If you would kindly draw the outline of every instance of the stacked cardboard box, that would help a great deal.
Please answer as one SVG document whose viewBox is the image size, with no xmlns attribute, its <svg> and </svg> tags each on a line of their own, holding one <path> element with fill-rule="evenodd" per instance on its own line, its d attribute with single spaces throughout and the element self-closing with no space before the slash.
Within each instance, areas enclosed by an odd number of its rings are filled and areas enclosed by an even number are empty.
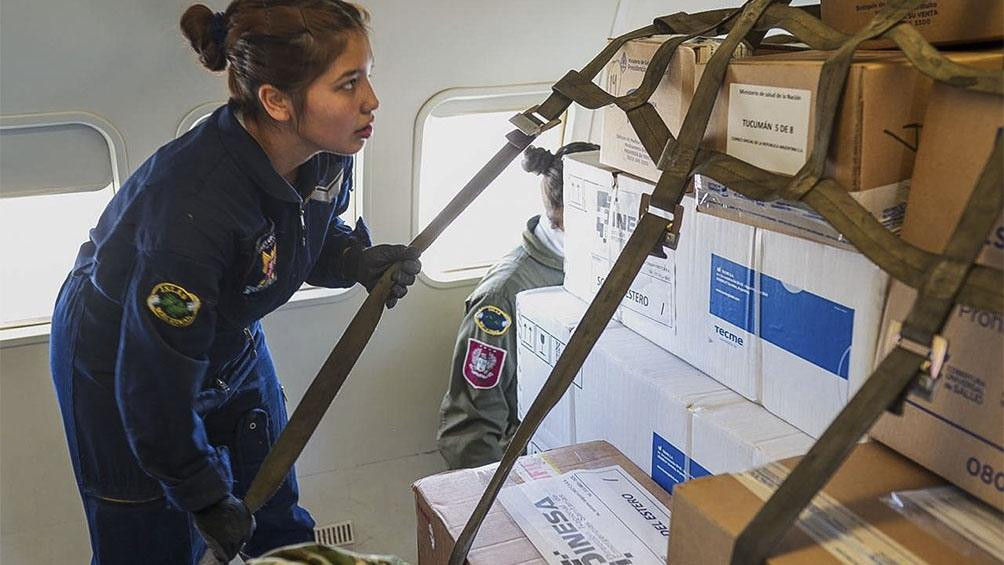
<svg viewBox="0 0 1004 565">
<path fill-rule="evenodd" d="M 932 80 L 921 74 L 901 52 L 863 51 L 856 53 L 836 117 L 824 175 L 837 181 L 851 196 L 889 230 L 897 231 L 901 225 L 917 146 Z M 737 59 L 730 64 L 712 116 L 706 141 L 710 147 L 772 172 L 793 175 L 802 167 L 813 149 L 819 76 L 829 52 L 808 51 Z M 747 198 L 708 177 L 698 176 L 694 182 L 701 211 L 756 226 L 850 249 L 850 244 L 828 222 L 804 204 L 785 201 L 759 202 Z M 995 65 L 1002 55 L 998 52 L 956 52 L 949 55 L 954 62 L 974 66 Z"/>
<path fill-rule="evenodd" d="M 574 295 L 588 302 L 595 295 L 637 224 L 642 196 L 651 193 L 655 185 L 599 164 L 597 153 L 579 153 L 564 159 L 564 185 L 566 252 L 564 286 Z M 694 247 L 694 239 L 684 238 L 677 250 L 666 258 L 649 257 L 635 280 L 616 315 L 616 319 L 669 351 L 677 352 L 684 347 L 678 329 L 677 270 L 686 266 L 691 260 L 690 252 Z M 692 198 L 684 200 L 687 217 L 693 217 L 694 202 Z"/>
<path fill-rule="evenodd" d="M 496 468 L 494 464 L 479 468 L 453 471 L 421 479 L 413 485 L 418 517 L 417 532 L 419 565 L 438 565 L 447 563 L 454 544 Z M 539 480 L 579 469 L 599 469 L 616 465 L 625 471 L 651 497 L 667 508 L 670 504 L 670 496 L 613 447 L 604 442 L 591 442 L 553 450 L 546 453 L 519 458 L 511 475 L 509 485 Z M 471 565 L 541 565 L 552 562 L 542 556 L 506 510 L 497 505 L 495 510 L 489 511 L 466 561 Z M 589 527 L 588 516 L 579 526 Z M 628 508 L 633 514 L 636 508 Z"/>
<path fill-rule="evenodd" d="M 618 310 L 615 319 L 744 396 L 756 402 L 813 437 L 819 436 L 871 372 L 889 277 L 867 259 L 838 245 L 844 240 L 821 217 L 799 204 L 751 202 L 705 177 L 697 177 L 697 202 L 686 197 L 680 246 L 665 258 L 649 257 Z M 827 172 L 891 230 L 902 220 L 919 129 L 931 84 L 899 52 L 858 52 L 837 117 Z M 772 171 L 794 174 L 812 149 L 817 82 L 826 54 L 803 52 L 741 58 L 732 63 L 712 117 L 708 142 L 720 150 Z M 653 184 L 599 163 L 589 154 L 565 159 L 565 214 L 567 247 L 565 288 L 583 300 L 591 300 L 639 220 L 641 196 L 654 190 Z M 956 62 L 978 66 L 999 64 L 1001 53 L 961 52 L 950 55 Z"/>
<path fill-rule="evenodd" d="M 695 211 L 694 199 L 685 198 L 682 236 L 678 248 L 664 259 L 649 257 L 617 313 L 618 321 L 750 400 L 761 402 L 771 411 L 816 438 L 869 374 L 873 361 L 888 276 L 859 254 L 787 235 L 771 232 Z M 654 185 L 599 165 L 594 154 L 580 154 L 565 159 L 566 289 L 583 300 L 592 299 L 638 220 L 640 195 L 652 192 Z"/>
<path fill-rule="evenodd" d="M 518 417 L 522 420 L 539 393 L 578 324 L 585 308 L 582 302 L 571 295 L 548 288 L 523 291 L 517 297 L 516 312 L 518 337 L 517 374 L 517 389 Z M 580 386 L 583 379 L 598 372 L 602 374 L 603 369 L 594 352 L 587 358 L 575 380 L 575 385 L 571 387 L 545 418 L 532 439 L 529 449 L 531 453 L 572 445 L 578 441 L 576 431 L 574 390 Z M 621 324 L 612 321 L 601 338 L 601 343 L 627 331 Z"/>
<path fill-rule="evenodd" d="M 912 11 L 905 20 L 921 33 L 927 41 L 936 44 L 953 44 L 998 41 L 1004 38 L 1004 0 L 928 0 Z M 821 14 L 823 22 L 845 33 L 855 33 L 869 23 L 886 4 L 885 0 L 821 0 Z M 896 44 L 890 40 L 877 40 L 864 43 L 866 48 L 879 48 L 892 47 Z"/>
<path fill-rule="evenodd" d="M 949 355 L 931 401 L 911 396 L 905 404 L 903 417 L 885 415 L 872 432 L 874 437 L 945 477 L 998 508 L 1004 509 L 1004 368 L 1004 322 L 1000 314 L 962 306 L 954 310 L 943 333 L 949 344 Z M 1000 96 L 977 93 L 940 85 L 932 93 L 919 152 L 917 168 L 903 232 L 904 240 L 930 252 L 943 253 L 1004 125 L 1004 100 Z M 888 337 L 891 323 L 903 321 L 912 305 L 917 292 L 898 281 L 891 289 L 884 320 Z M 1000 269 L 1004 266 L 1004 226 L 999 219 L 989 236 L 977 262 Z"/>
<path fill-rule="evenodd" d="M 693 477 L 748 469 L 757 464 L 806 452 L 813 440 L 755 404 L 734 393 L 687 363 L 613 321 L 598 341 L 566 396 L 543 424 L 534 439 L 536 445 L 551 448 L 566 445 L 551 438 L 560 437 L 569 443 L 602 440 L 610 442 L 667 491 Z M 545 328 L 557 335 L 563 346 L 588 305 L 556 286 L 520 293 L 517 302 L 521 350 L 518 358 L 521 392 L 520 409 L 523 413 L 553 368 L 522 345 Z M 574 431 L 560 436 L 554 429 Z M 571 423 L 566 422 L 571 411 Z"/>
<path fill-rule="evenodd" d="M 687 42 L 678 47 L 659 84 L 649 100 L 674 137 L 679 130 L 706 64 L 721 43 L 715 39 L 700 39 Z M 660 174 L 632 128 L 625 113 L 614 105 L 604 107 L 601 115 L 603 120 L 600 160 L 604 165 L 627 172 L 653 182 L 657 181 Z M 655 36 L 650 38 L 628 42 L 611 60 L 606 70 L 606 91 L 615 96 L 623 96 L 632 92 L 640 86 L 650 63 L 656 52 L 669 37 L 665 36 Z M 747 54 L 746 47 L 741 47 L 735 54 L 742 57 Z"/>
<path fill-rule="evenodd" d="M 900 53 L 872 52 L 858 53 L 850 69 L 843 101 L 836 119 L 827 174 L 837 180 L 864 207 L 890 229 L 899 228 L 916 147 L 916 138 L 930 84 Z M 820 72 L 828 54 L 822 51 L 759 56 L 731 63 L 709 125 L 708 142 L 711 147 L 772 172 L 794 175 L 802 166 L 813 148 L 813 134 L 817 121 L 815 110 Z M 801 204 L 781 201 L 761 202 L 750 200 L 705 176 L 695 181 L 702 211 L 748 224 L 832 244 L 846 244 L 845 239 L 814 211 Z"/>
<path fill-rule="evenodd" d="M 598 343 L 571 392 L 570 413 L 560 416 L 574 441 L 606 438 L 667 490 L 691 478 L 737 472 L 806 451 L 871 373 L 878 347 L 889 277 L 849 245 L 824 219 L 799 203 L 755 203 L 705 177 L 696 178 L 697 198 L 685 198 L 681 242 L 663 258 L 649 256 L 614 316 L 616 321 Z M 984 165 L 992 136 L 973 138 L 974 132 L 1004 128 L 1001 98 L 953 100 L 937 86 L 931 107 L 943 106 L 943 117 L 926 112 L 933 83 L 896 52 L 858 52 L 837 115 L 825 172 L 891 231 L 900 227 L 909 197 L 918 236 L 917 244 L 939 252 L 979 171 L 969 164 Z M 961 308 L 946 333 L 961 341 L 933 404 L 909 400 L 904 418 L 886 417 L 874 430 L 880 440 L 1002 509 L 1004 505 L 1004 427 L 1001 406 L 989 400 L 1001 397 L 1001 318 Z M 818 78 L 827 55 L 802 51 L 733 61 L 713 114 L 706 144 L 765 169 L 791 175 L 801 168 L 812 149 Z M 618 109 L 607 109 L 601 154 L 576 154 L 565 159 L 566 291 L 584 301 L 592 300 L 638 222 L 642 196 L 651 193 L 658 175 Z M 763 487 L 765 470 L 737 481 L 723 476 L 691 488 L 691 520 L 701 524 L 681 544 L 679 563 L 727 560 L 732 541 L 749 516 L 727 513 L 733 494 L 753 511 L 771 492 Z M 884 532 L 887 517 L 873 508 L 873 493 L 941 483 L 879 446 L 858 447 L 842 476 L 832 482 L 823 505 L 866 497 L 865 516 L 854 518 L 884 536 L 904 528 L 898 522 Z M 652 101 L 673 132 L 677 131 L 700 73 L 700 54 L 675 61 Z M 609 69 L 608 84 L 615 95 L 636 87 L 658 43 L 633 42 Z M 915 182 L 932 186 L 908 196 L 921 125 L 926 120 L 943 133 L 941 143 L 958 150 L 942 160 L 921 158 Z M 801 535 L 780 562 L 801 563 L 808 557 L 823 559 L 834 546 Z M 568 318 L 576 307 L 552 288 L 522 302 L 525 313 L 566 304 Z M 957 52 L 950 58 L 968 66 L 1001 68 L 1000 52 Z M 898 285 L 885 313 L 886 325 L 905 314 L 913 294 Z M 956 555 L 926 540 L 905 545 L 907 555 Z M 998 226 L 982 259 L 1000 266 L 1004 230 Z M 700 531 L 715 530 L 720 543 L 698 544 Z M 973 124 L 966 127 L 953 112 L 965 107 Z M 865 486 L 852 483 L 876 472 L 884 477 Z M 923 180 L 924 167 L 940 172 Z"/>
<path fill-rule="evenodd" d="M 1001 517 L 945 489 L 943 480 L 878 444 L 859 444 L 841 469 L 816 497 L 765 562 L 778 565 L 860 563 L 998 563 L 1002 555 Z M 684 484 L 675 491 L 668 563 L 729 564 L 736 538 L 797 462 L 796 458 L 745 473 L 704 478 Z M 908 500 L 924 501 L 923 512 L 901 505 Z"/>
</svg>

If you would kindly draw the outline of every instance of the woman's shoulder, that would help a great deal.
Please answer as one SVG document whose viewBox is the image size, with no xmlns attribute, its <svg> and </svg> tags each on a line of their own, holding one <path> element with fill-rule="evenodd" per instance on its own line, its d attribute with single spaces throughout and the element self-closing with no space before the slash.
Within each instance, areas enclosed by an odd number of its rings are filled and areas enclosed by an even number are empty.
<svg viewBox="0 0 1004 565">
<path fill-rule="evenodd" d="M 240 175 L 239 168 L 235 166 L 216 132 L 207 124 L 161 146 L 137 171 L 137 175 L 145 185 L 167 185 L 196 188 L 214 177 Z"/>
</svg>

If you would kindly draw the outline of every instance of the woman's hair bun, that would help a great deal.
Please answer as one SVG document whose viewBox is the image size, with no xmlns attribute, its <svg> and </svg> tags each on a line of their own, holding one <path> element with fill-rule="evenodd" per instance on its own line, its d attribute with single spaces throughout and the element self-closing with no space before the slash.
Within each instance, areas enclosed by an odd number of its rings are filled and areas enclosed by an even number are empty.
<svg viewBox="0 0 1004 565">
<path fill-rule="evenodd" d="M 587 142 L 572 142 L 558 149 L 555 157 L 562 157 L 569 154 L 596 150 L 601 149 L 599 145 Z"/>
<path fill-rule="evenodd" d="M 225 42 L 214 36 L 214 11 L 202 4 L 194 4 L 184 12 L 180 22 L 181 31 L 188 40 L 193 48 L 198 54 L 200 60 L 204 66 L 213 71 L 221 71 L 225 69 L 227 64 Z"/>
<path fill-rule="evenodd" d="M 524 157 L 522 162 L 522 166 L 525 171 L 539 175 L 546 173 L 554 162 L 557 156 L 546 149 L 530 145 L 524 152 Z"/>
</svg>

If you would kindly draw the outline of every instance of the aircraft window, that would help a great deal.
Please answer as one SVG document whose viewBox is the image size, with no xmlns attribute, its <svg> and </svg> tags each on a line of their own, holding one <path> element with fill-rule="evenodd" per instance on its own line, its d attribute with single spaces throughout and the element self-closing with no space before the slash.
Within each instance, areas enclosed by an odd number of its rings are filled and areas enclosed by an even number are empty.
<svg viewBox="0 0 1004 565">
<path fill-rule="evenodd" d="M 504 135 L 515 128 L 507 121 L 513 114 L 543 100 L 549 92 L 531 84 L 521 92 L 510 90 L 494 95 L 472 89 L 454 89 L 438 95 L 428 102 L 420 114 L 416 130 L 416 146 L 419 152 L 417 178 L 417 214 L 413 225 L 419 230 L 425 227 L 448 202 L 504 143 Z M 519 156 L 474 203 L 449 227 L 423 256 L 423 273 L 432 284 L 455 283 L 481 277 L 489 267 L 519 243 L 528 218 L 543 212 L 538 177 L 522 171 Z M 534 144 L 554 151 L 561 145 L 563 128 L 559 126 L 547 131 Z"/>
<path fill-rule="evenodd" d="M 125 169 L 124 144 L 120 135 L 110 123 L 95 115 L 84 113 L 51 113 L 0 117 L 0 167 L 3 171 L 3 181 L 0 185 L 0 233 L 5 241 L 4 268 L 0 272 L 0 330 L 44 325 L 48 323 L 56 296 L 80 245 L 119 185 L 119 171 Z"/>
</svg>

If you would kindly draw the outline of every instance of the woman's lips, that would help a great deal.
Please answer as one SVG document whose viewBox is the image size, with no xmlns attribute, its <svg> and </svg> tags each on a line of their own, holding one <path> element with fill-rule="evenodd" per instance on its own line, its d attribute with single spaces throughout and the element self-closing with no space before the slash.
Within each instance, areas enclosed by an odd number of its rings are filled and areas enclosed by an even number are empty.
<svg viewBox="0 0 1004 565">
<path fill-rule="evenodd" d="M 364 138 L 368 138 L 372 135 L 373 131 L 373 126 L 370 124 L 358 130 L 356 130 L 355 134 L 360 137 Z"/>
</svg>

